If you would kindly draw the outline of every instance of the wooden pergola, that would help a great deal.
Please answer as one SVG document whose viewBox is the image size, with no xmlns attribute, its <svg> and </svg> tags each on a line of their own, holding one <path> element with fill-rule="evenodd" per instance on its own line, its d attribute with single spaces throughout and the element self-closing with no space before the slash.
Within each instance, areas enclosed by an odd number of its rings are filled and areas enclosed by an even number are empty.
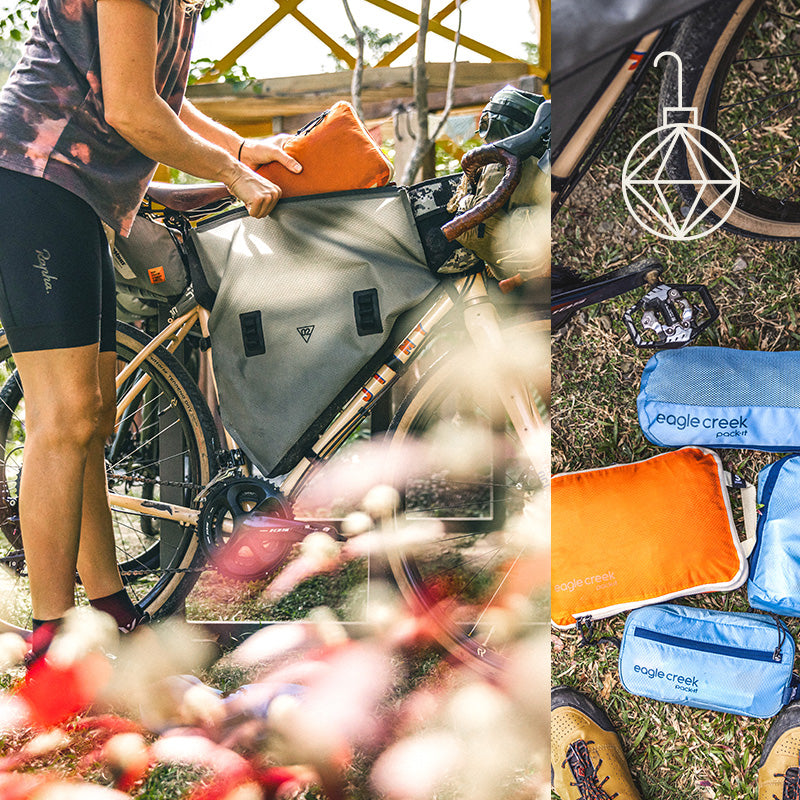
<svg viewBox="0 0 800 800">
<path fill-rule="evenodd" d="M 262 80 L 240 85 L 216 82 L 250 47 L 274 30 L 277 24 L 289 16 L 327 46 L 331 52 L 352 69 L 357 58 L 299 9 L 304 0 L 274 0 L 278 8 L 216 63 L 200 81 L 190 88 L 188 95 L 201 110 L 245 135 L 267 135 L 274 132 L 293 131 L 339 99 L 350 99 L 351 72 L 347 71 Z M 489 58 L 489 63 L 462 62 L 457 65 L 454 107 L 463 110 L 481 108 L 492 93 L 508 83 L 540 88 L 550 69 L 549 32 L 550 0 L 531 0 L 539 9 L 541 41 L 539 64 L 530 64 L 469 37 L 460 36 L 458 49 Z M 417 42 L 415 32 L 396 44 L 376 65 L 364 69 L 362 101 L 366 118 L 374 124 L 385 121 L 396 109 L 412 103 L 413 85 L 411 68 L 392 65 Z M 429 64 L 429 108 L 433 112 L 443 109 L 449 64 Z M 429 17 L 429 33 L 454 41 L 457 31 L 445 22 L 458 8 L 455 0 L 451 1 Z M 418 24 L 418 12 L 390 0 L 365 1 L 408 22 Z M 414 5 L 413 0 L 404 0 L 407 5 Z M 461 0 L 462 9 L 469 0 Z"/>
</svg>

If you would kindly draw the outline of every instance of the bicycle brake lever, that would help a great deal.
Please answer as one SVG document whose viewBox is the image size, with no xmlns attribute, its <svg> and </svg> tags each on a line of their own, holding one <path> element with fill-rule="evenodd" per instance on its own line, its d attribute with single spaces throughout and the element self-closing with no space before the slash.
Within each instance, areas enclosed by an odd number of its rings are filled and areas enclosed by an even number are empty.
<svg viewBox="0 0 800 800">
<path fill-rule="evenodd" d="M 681 347 L 693 341 L 718 318 L 719 312 L 707 288 L 702 285 L 678 285 L 658 284 L 647 292 L 636 304 L 624 312 L 623 321 L 636 347 L 647 349 L 665 349 Z M 700 303 L 692 303 L 686 293 L 698 293 Z M 641 312 L 637 326 L 636 315 Z"/>
</svg>

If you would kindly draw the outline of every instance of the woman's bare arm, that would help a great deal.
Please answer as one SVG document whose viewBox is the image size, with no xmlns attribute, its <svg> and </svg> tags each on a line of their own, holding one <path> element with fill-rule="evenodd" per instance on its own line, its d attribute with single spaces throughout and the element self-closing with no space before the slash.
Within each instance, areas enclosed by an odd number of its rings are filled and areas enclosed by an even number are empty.
<svg viewBox="0 0 800 800">
<path fill-rule="evenodd" d="M 289 134 L 279 134 L 271 137 L 255 139 L 245 138 L 199 111 L 190 101 L 185 99 L 179 117 L 192 130 L 204 138 L 219 145 L 238 157 L 247 165 L 254 168 L 266 163 L 277 161 L 291 171 L 300 172 L 302 168 L 300 164 L 282 149 L 282 143 L 289 138 Z"/>
<path fill-rule="evenodd" d="M 267 215 L 280 197 L 280 188 L 258 175 L 225 147 L 204 138 L 179 118 L 155 90 L 155 75 L 157 51 L 157 13 L 140 0 L 98 0 L 97 4 L 102 86 L 106 121 L 139 151 L 150 158 L 204 179 L 223 182 L 236 197 L 244 202 L 250 214 L 257 217 Z"/>
</svg>

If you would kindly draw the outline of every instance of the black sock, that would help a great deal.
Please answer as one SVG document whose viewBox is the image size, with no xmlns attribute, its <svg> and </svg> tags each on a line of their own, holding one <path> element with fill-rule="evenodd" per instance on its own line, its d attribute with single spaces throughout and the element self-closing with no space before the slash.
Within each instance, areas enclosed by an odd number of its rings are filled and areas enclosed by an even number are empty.
<svg viewBox="0 0 800 800">
<path fill-rule="evenodd" d="M 144 612 L 133 604 L 124 588 L 115 593 L 101 598 L 90 599 L 89 603 L 94 608 L 109 614 L 114 618 L 121 632 L 129 632 L 138 626 L 145 616 Z"/>
<path fill-rule="evenodd" d="M 33 618 L 32 621 L 32 635 L 30 641 L 31 649 L 25 659 L 26 666 L 29 668 L 42 657 L 46 653 L 63 622 L 63 618 L 58 618 L 46 620 L 41 620 Z"/>
</svg>

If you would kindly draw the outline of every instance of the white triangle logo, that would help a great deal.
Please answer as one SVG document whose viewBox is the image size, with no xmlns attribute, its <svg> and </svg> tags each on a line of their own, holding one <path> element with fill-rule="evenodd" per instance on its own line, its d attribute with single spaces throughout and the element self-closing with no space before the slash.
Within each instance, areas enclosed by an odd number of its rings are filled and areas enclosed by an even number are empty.
<svg viewBox="0 0 800 800">
<path fill-rule="evenodd" d="M 314 330 L 315 326 L 311 325 L 312 326 L 305 326 L 299 327 L 296 329 L 306 343 L 309 341 L 312 334 Z"/>
</svg>

